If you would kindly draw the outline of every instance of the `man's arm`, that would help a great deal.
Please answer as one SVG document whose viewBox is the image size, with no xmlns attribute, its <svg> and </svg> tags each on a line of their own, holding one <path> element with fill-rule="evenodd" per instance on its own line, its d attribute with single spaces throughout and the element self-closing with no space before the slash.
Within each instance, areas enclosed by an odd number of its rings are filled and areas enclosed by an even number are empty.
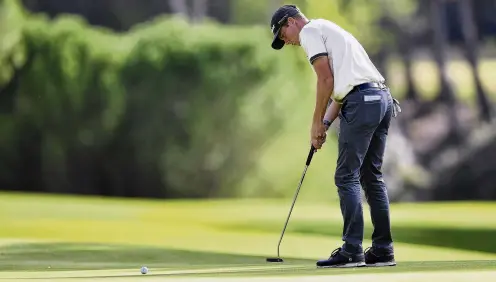
<svg viewBox="0 0 496 282">
<path fill-rule="evenodd" d="M 323 121 L 324 116 L 329 101 L 334 88 L 334 79 L 329 62 L 329 54 L 324 42 L 325 41 L 319 28 L 310 24 L 309 23 L 300 33 L 300 43 L 305 51 L 307 58 L 312 65 L 317 76 L 317 86 L 316 101 L 313 118 L 312 119 L 311 140 L 312 146 L 316 149 L 320 149 L 325 141 L 326 135 L 326 127 Z"/>
<path fill-rule="evenodd" d="M 334 87 L 334 79 L 329 63 L 328 56 L 320 56 L 313 61 L 312 64 L 316 73 L 317 77 L 317 86 L 316 101 L 313 118 L 313 124 L 319 124 L 323 122 L 329 100 L 333 91 Z M 329 115 L 331 123 L 337 116 L 338 111 L 336 111 L 336 103 L 333 102 L 329 107 Z M 332 118 L 333 115 L 336 115 L 336 117 Z"/>
<path fill-rule="evenodd" d="M 328 107 L 324 117 L 324 120 L 326 127 L 329 127 L 334 121 L 338 116 L 342 105 L 338 103 L 333 101 L 329 107 Z"/>
</svg>

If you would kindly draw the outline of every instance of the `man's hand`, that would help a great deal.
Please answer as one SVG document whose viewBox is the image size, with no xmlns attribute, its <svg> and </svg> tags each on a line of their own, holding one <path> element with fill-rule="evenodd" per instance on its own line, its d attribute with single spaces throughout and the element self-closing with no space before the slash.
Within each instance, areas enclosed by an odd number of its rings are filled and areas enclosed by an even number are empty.
<svg viewBox="0 0 496 282">
<path fill-rule="evenodd" d="M 325 142 L 326 140 L 326 128 L 323 122 L 319 122 L 317 123 L 313 123 L 311 131 L 311 142 L 315 149 L 320 149 Z"/>
</svg>

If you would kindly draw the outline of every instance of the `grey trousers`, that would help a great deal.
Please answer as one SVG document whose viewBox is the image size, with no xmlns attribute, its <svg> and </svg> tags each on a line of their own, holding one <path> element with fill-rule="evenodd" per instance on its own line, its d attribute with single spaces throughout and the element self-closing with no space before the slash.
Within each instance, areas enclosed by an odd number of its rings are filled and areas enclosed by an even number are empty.
<svg viewBox="0 0 496 282">
<path fill-rule="evenodd" d="M 370 209 L 370 214 L 374 229 L 372 236 L 372 246 L 387 252 L 393 252 L 393 247 L 390 223 L 389 201 L 386 187 L 381 170 L 388 132 L 393 110 L 393 101 L 388 89 L 369 88 L 364 90 L 359 90 L 349 93 L 344 100 L 340 113 L 339 153 L 335 175 L 335 183 L 337 187 L 340 200 L 340 205 L 344 223 L 342 237 L 344 242 L 342 251 L 349 253 L 356 253 L 363 252 L 362 243 L 364 235 L 364 228 L 363 211 L 361 199 L 361 189 L 363 189 Z"/>
</svg>

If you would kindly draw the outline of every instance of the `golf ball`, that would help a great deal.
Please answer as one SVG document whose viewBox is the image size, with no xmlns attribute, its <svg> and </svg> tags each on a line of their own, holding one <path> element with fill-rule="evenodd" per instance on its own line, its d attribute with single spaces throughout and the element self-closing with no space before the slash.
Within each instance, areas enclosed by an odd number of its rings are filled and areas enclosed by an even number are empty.
<svg viewBox="0 0 496 282">
<path fill-rule="evenodd" d="M 141 270 L 141 274 L 147 274 L 148 272 L 148 268 L 146 266 L 142 266 L 140 272 Z"/>
</svg>

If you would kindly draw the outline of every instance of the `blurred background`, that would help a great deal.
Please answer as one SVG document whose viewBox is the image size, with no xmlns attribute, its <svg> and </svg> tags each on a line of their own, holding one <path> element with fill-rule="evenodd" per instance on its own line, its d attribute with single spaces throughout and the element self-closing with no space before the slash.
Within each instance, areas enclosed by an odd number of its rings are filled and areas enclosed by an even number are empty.
<svg viewBox="0 0 496 282">
<path fill-rule="evenodd" d="M 37 192 L 125 197 L 180 198 L 253 198 L 292 197 L 301 174 L 308 150 L 310 125 L 315 96 L 315 77 L 301 48 L 284 48 L 280 53 L 271 49 L 270 17 L 279 4 L 294 3 L 310 18 L 325 18 L 335 22 L 354 34 L 366 48 L 371 58 L 386 78 L 393 94 L 401 103 L 403 113 L 392 123 L 384 169 L 392 201 L 496 200 L 496 125 L 494 121 L 494 99 L 496 92 L 496 0 L 297 0 L 292 1 L 210 0 L 0 0 L 0 189 L 8 191 Z M 334 171 L 337 158 L 336 126 L 332 127 L 324 148 L 316 154 L 306 177 L 301 197 L 315 201 L 335 199 Z"/>
</svg>

